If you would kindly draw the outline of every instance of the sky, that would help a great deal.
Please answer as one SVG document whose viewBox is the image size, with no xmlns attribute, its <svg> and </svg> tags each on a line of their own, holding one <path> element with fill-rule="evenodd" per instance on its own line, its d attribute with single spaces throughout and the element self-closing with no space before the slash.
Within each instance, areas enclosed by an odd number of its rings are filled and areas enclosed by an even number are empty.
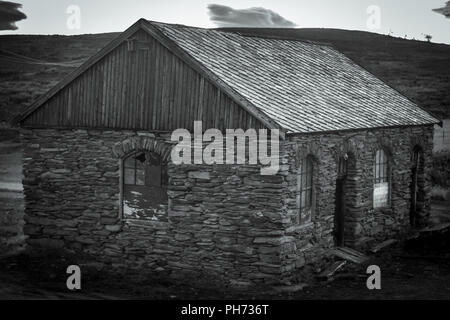
<svg viewBox="0 0 450 320">
<path fill-rule="evenodd" d="M 88 0 L 9 0 L 23 5 L 20 9 L 28 18 L 16 22 L 17 29 L 0 31 L 0 34 L 66 34 L 66 35 L 123 31 L 140 18 L 170 23 L 175 23 L 208 28 L 238 25 L 309 28 L 332 28 L 368 31 L 420 40 L 424 40 L 424 34 L 432 34 L 432 42 L 450 44 L 450 18 L 431 10 L 445 7 L 446 0 L 295 0 L 145 0 L 128 0 L 124 1 Z"/>
</svg>

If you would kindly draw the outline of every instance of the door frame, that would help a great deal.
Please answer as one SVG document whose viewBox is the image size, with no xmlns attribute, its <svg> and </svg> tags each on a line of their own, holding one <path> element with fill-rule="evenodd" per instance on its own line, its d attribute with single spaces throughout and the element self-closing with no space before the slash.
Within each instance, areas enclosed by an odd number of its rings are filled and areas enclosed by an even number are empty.
<svg viewBox="0 0 450 320">
<path fill-rule="evenodd" d="M 411 192 L 410 215 L 410 224 L 413 228 L 417 226 L 417 214 L 419 206 L 418 205 L 418 197 L 419 193 L 423 191 L 418 182 L 420 176 L 424 174 L 423 169 L 423 149 L 419 146 L 414 146 L 411 158 L 412 162 L 411 173 L 412 173 L 411 178 Z"/>
</svg>

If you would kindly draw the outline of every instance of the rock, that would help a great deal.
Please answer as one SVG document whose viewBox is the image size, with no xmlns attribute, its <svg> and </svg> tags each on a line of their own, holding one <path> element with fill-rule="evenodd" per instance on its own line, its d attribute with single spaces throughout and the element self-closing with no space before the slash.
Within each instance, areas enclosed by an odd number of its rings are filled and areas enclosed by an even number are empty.
<svg viewBox="0 0 450 320">
<path fill-rule="evenodd" d="M 181 241 L 186 241 L 191 239 L 191 236 L 184 234 L 176 234 L 175 237 L 176 240 Z"/>
<path fill-rule="evenodd" d="M 73 172 L 69 169 L 52 169 L 51 172 L 57 174 L 67 174 Z"/>
<path fill-rule="evenodd" d="M 443 195 L 443 199 L 446 201 L 450 201 L 450 190 L 446 190 Z"/>
<path fill-rule="evenodd" d="M 303 267 L 306 263 L 306 261 L 304 257 L 302 256 L 301 256 L 297 259 L 296 259 L 295 263 L 295 267 L 298 268 L 299 268 Z"/>
<path fill-rule="evenodd" d="M 39 234 L 40 230 L 41 232 L 41 227 L 36 225 L 28 224 L 26 224 L 23 228 L 23 232 L 26 234 L 30 235 Z"/>
<path fill-rule="evenodd" d="M 80 236 L 75 238 L 76 241 L 84 244 L 94 244 L 96 243 L 95 239 L 92 238 L 87 236 Z"/>
<path fill-rule="evenodd" d="M 283 286 L 275 287 L 275 291 L 279 292 L 280 293 L 296 293 L 305 289 L 308 285 L 304 283 L 300 283 L 300 284 L 291 285 L 287 286 Z"/>
<path fill-rule="evenodd" d="M 230 286 L 237 289 L 247 289 L 253 285 L 250 281 L 240 280 L 236 280 L 232 279 L 231 281 L 230 279 Z"/>
<path fill-rule="evenodd" d="M 398 240 L 394 239 L 390 239 L 388 240 L 387 240 L 374 246 L 371 250 L 371 252 L 376 253 L 383 249 L 392 245 L 398 242 Z"/>
<path fill-rule="evenodd" d="M 121 230 L 121 225 L 107 225 L 106 224 L 105 229 L 111 232 L 117 232 Z"/>
<path fill-rule="evenodd" d="M 210 173 L 208 172 L 195 171 L 191 171 L 188 173 L 188 177 L 191 178 L 195 179 L 210 180 Z"/>
<path fill-rule="evenodd" d="M 295 240 L 295 238 L 291 236 L 282 236 L 280 237 L 257 237 L 253 242 L 256 244 L 263 244 L 280 245 L 285 243 L 294 242 Z"/>
<path fill-rule="evenodd" d="M 319 275 L 318 276 L 319 280 L 320 279 L 328 280 L 334 276 L 334 274 L 344 267 L 346 265 L 347 261 L 343 260 L 345 261 L 336 261 Z"/>
<path fill-rule="evenodd" d="M 65 177 L 62 175 L 50 172 L 46 172 L 41 175 L 40 176 L 41 179 L 46 180 L 48 180 L 61 179 Z"/>
</svg>

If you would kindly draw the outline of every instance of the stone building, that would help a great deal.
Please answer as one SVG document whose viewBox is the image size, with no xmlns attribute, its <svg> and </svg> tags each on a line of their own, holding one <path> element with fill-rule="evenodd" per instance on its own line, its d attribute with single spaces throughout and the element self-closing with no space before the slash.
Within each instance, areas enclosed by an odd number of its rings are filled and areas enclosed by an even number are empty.
<svg viewBox="0 0 450 320">
<path fill-rule="evenodd" d="M 91 254 L 109 266 L 138 268 L 180 276 L 206 274 L 235 283 L 276 283 L 290 278 L 326 256 L 330 248 L 337 246 L 360 248 L 403 233 L 426 222 L 428 216 L 433 125 L 439 121 L 330 46 L 303 41 L 266 38 L 140 20 L 26 110 L 19 119 L 24 146 L 25 232 L 29 246 L 63 248 Z M 261 175 L 261 164 L 174 164 L 171 157 L 173 131 L 182 127 L 192 133 L 195 120 L 201 121 L 203 129 L 266 129 L 272 132 L 279 130 L 280 169 L 273 175 Z"/>
</svg>

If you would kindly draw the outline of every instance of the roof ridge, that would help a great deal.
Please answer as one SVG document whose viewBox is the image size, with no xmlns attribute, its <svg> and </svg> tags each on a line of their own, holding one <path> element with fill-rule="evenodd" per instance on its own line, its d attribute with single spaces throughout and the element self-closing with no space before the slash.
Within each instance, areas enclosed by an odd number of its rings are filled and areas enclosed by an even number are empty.
<svg viewBox="0 0 450 320">
<path fill-rule="evenodd" d="M 183 28 L 201 29 L 206 30 L 213 30 L 211 29 L 205 28 L 193 26 L 185 25 L 184 24 L 170 23 L 163 22 L 152 20 L 148 20 L 143 18 L 139 20 L 142 20 L 153 25 L 160 25 L 176 27 Z"/>
<path fill-rule="evenodd" d="M 289 41 L 306 43 L 313 45 L 334 47 L 332 43 L 328 43 L 324 42 L 314 41 L 306 39 L 298 39 L 293 37 L 283 36 L 279 36 L 259 35 L 238 31 L 234 31 L 233 28 L 207 28 L 178 24 L 166 23 L 157 21 L 142 19 L 149 23 L 157 26 L 159 25 L 180 28 L 201 30 L 220 33 L 225 34 L 233 34 L 238 35 L 243 37 L 264 39 L 275 40 Z M 286 29 L 291 30 L 296 28 L 263 28 L 266 29 Z"/>
<path fill-rule="evenodd" d="M 278 40 L 291 41 L 307 43 L 309 44 L 323 46 L 328 46 L 333 47 L 333 43 L 322 42 L 305 39 L 300 39 L 292 37 L 286 36 L 276 36 L 264 35 L 260 35 L 238 31 L 234 31 L 233 28 L 220 28 L 216 29 L 212 29 L 220 32 L 231 33 L 237 34 L 241 36 L 253 38 L 257 38 L 273 40 Z M 266 30 L 269 29 L 281 29 L 279 28 L 265 28 Z M 291 30 L 295 28 L 293 28 L 288 29 Z M 231 30 L 226 30 L 226 29 L 230 29 Z M 288 28 L 283 28 L 286 29 Z"/>
</svg>

